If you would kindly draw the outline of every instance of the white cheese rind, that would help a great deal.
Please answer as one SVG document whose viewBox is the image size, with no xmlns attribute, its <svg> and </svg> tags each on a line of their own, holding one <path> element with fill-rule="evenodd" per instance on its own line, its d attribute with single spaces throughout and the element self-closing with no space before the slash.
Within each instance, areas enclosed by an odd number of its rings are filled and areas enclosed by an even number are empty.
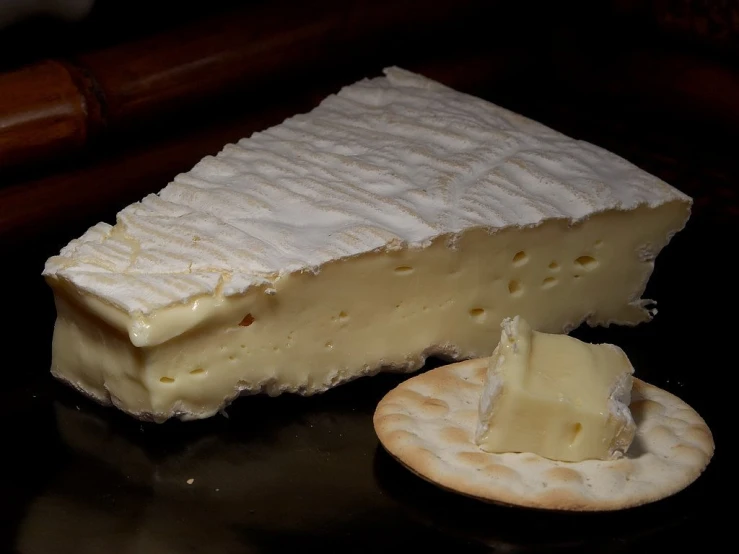
<svg viewBox="0 0 739 554">
<path fill-rule="evenodd" d="M 675 201 L 691 204 L 687 196 L 614 154 L 587 143 L 573 139 L 505 109 L 398 68 L 388 68 L 384 77 L 360 81 L 325 99 L 317 108 L 224 148 L 215 156 L 208 156 L 155 195 L 151 195 L 119 212 L 115 226 L 99 223 L 47 261 L 44 276 L 61 281 L 128 314 L 143 315 L 202 296 L 242 294 L 252 286 L 273 282 L 279 275 L 304 270 L 316 270 L 327 262 L 389 247 L 426 247 L 435 237 L 459 233 L 476 226 L 495 230 L 511 226 L 528 227 L 554 217 L 577 222 L 604 211 L 652 207 Z"/>
</svg>

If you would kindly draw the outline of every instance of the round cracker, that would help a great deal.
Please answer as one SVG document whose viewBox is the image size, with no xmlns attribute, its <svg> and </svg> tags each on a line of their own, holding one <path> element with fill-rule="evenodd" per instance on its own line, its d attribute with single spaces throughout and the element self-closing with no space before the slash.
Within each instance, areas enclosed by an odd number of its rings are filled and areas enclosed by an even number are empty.
<svg viewBox="0 0 739 554">
<path fill-rule="evenodd" d="M 590 460 L 575 463 L 550 460 L 531 453 L 494 454 L 482 451 L 473 440 L 478 414 L 478 405 L 488 361 L 483 358 L 443 366 L 406 380 L 386 395 L 377 406 L 373 420 L 378 438 L 388 452 L 411 471 L 440 487 L 484 501 L 548 510 L 591 511 L 618 510 L 653 502 L 677 493 L 695 481 L 710 462 L 715 448 L 712 433 L 700 415 L 678 397 L 638 379 L 634 379 L 630 409 L 637 425 L 636 437 L 625 457 L 613 461 Z"/>
</svg>

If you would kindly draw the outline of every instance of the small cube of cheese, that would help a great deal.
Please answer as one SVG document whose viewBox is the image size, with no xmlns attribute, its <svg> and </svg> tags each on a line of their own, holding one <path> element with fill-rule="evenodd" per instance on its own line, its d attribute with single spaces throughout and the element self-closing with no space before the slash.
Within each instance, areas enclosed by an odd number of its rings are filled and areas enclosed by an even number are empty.
<svg viewBox="0 0 739 554">
<path fill-rule="evenodd" d="M 629 408 L 633 376 L 633 368 L 624 352 L 618 347 L 608 344 L 588 344 L 568 336 L 533 331 L 526 321 L 517 316 L 503 320 L 501 339 L 490 360 L 479 408 L 479 421 L 475 438 L 481 449 L 492 453 L 515 452 L 531 452 L 550 459 L 573 462 L 589 459 L 614 459 L 624 454 L 632 442 L 636 427 Z"/>
</svg>

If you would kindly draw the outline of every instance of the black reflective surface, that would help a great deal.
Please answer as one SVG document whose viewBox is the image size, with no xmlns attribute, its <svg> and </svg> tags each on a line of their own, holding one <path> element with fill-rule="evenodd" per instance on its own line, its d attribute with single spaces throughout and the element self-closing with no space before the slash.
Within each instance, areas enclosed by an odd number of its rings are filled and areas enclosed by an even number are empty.
<svg viewBox="0 0 739 554">
<path fill-rule="evenodd" d="M 638 376 L 679 395 L 701 413 L 714 432 L 718 450 L 707 471 L 693 486 L 668 500 L 624 512 L 596 514 L 555 514 L 491 506 L 441 491 L 400 467 L 378 445 L 370 417 L 379 398 L 406 377 L 386 374 L 360 380 L 316 397 L 248 397 L 235 402 L 225 417 L 190 423 L 145 424 L 93 404 L 48 377 L 49 341 L 21 343 L 34 330 L 8 329 L 2 370 L 16 376 L 0 392 L 5 468 L 0 474 L 0 551 L 26 554 L 69 553 L 149 554 L 286 552 L 315 548 L 327 552 L 651 552 L 679 548 L 695 552 L 711 552 L 728 537 L 730 510 L 722 504 L 733 495 L 730 452 L 736 409 L 730 404 L 736 360 L 729 356 L 736 336 L 722 319 L 735 305 L 732 265 L 736 228 L 695 218 L 660 257 L 647 296 L 658 300 L 659 314 L 653 322 L 636 328 L 578 329 L 579 338 L 617 343 L 630 355 Z M 49 296 L 43 296 L 33 306 L 43 324 L 54 314 Z"/>
</svg>

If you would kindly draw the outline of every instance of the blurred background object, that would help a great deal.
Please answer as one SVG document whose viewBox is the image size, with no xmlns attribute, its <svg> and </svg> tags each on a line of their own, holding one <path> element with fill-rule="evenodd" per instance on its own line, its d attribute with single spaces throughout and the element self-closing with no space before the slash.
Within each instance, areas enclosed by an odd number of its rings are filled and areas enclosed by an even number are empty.
<svg viewBox="0 0 739 554">
<path fill-rule="evenodd" d="M 95 0 L 0 0 L 0 30 L 14 23 L 36 16 L 48 16 L 69 21 L 79 20 L 87 15 L 93 6 Z"/>
</svg>

